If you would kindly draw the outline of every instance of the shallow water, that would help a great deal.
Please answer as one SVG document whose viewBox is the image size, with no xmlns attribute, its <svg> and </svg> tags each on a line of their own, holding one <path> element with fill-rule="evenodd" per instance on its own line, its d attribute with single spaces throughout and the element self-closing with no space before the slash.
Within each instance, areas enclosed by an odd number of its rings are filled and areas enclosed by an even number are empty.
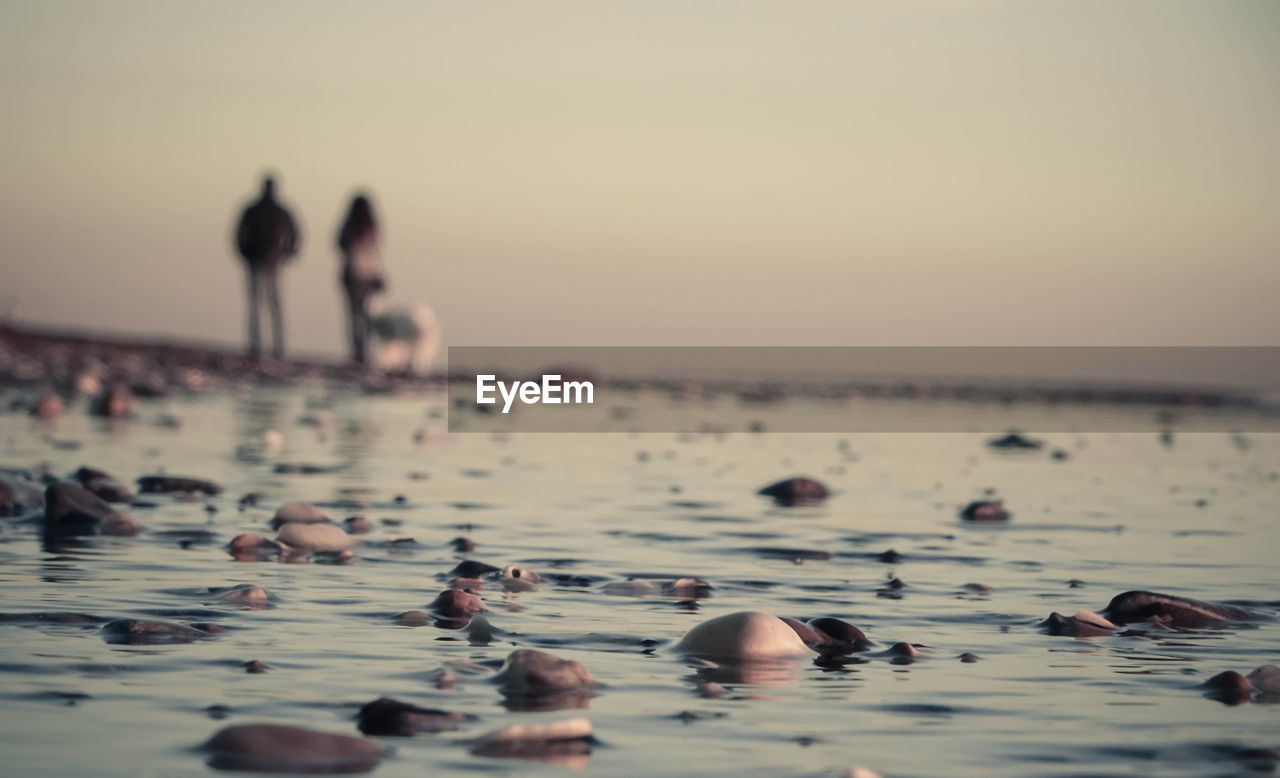
<svg viewBox="0 0 1280 778">
<path fill-rule="evenodd" d="M 1251 435 L 1246 447 L 1225 433 L 1179 434 L 1169 449 L 1152 434 L 1056 433 L 1043 436 L 1072 455 L 1060 463 L 1043 452 L 1003 453 L 985 448 L 986 434 L 785 435 L 450 435 L 442 433 L 444 398 L 391 398 L 263 388 L 245 396 L 209 395 L 146 407 L 138 421 L 115 425 L 72 412 L 52 428 L 15 414 L 0 416 L 1 466 L 48 464 L 56 475 L 90 464 L 127 481 L 159 471 L 212 478 L 227 491 L 196 503 L 155 496 L 156 507 L 130 509 L 149 531 L 135 539 L 99 539 L 55 553 L 41 550 L 34 526 L 8 520 L 0 537 L 0 750 L 7 768 L 23 775 L 191 775 L 215 772 L 193 748 L 225 724 L 268 721 L 354 734 L 357 707 L 382 695 L 479 717 L 454 733 L 383 739 L 397 751 L 376 769 L 377 775 L 561 773 L 565 766 L 471 756 L 464 741 L 511 723 L 587 716 L 599 742 L 576 766 L 601 775 L 829 775 L 860 763 L 889 776 L 1234 775 L 1275 765 L 1241 756 L 1248 749 L 1280 747 L 1280 704 L 1222 705 L 1194 686 L 1219 672 L 1279 662 L 1276 620 L 1212 631 L 1082 639 L 1044 635 L 1035 625 L 1052 611 L 1099 610 L 1119 591 L 1147 589 L 1280 611 L 1279 435 Z M 726 678 L 719 699 L 703 698 L 699 670 L 669 649 L 688 628 L 710 617 L 739 610 L 851 620 L 876 643 L 860 662 L 827 669 L 804 659 L 748 679 Z M 364 510 L 330 507 L 336 518 L 363 512 L 376 522 L 352 565 L 233 562 L 222 546 L 241 531 L 262 533 L 279 503 L 368 503 Z M 508 594 L 491 584 L 482 591 L 496 635 L 489 645 L 470 645 L 465 632 L 394 624 L 394 614 L 428 606 L 462 558 L 529 567 L 545 576 L 536 591 Z M 538 648 L 583 662 L 603 685 L 583 710 L 511 711 L 477 663 L 498 664 L 515 646 Z M 129 646 L 107 644 L 96 625 L 33 623 L 21 615 L 49 612 L 211 621 L 228 628 L 214 639 L 183 645 Z M 819 477 L 837 492 L 822 508 L 782 509 L 754 495 L 756 488 L 793 473 Z M 698 576 L 714 588 L 697 601 L 605 595 L 606 585 L 632 578 Z M 993 488 L 1015 515 L 1007 526 L 965 526 L 956 509 Z M 218 606 L 199 587 L 264 585 L 277 599 L 265 610 Z M 926 645 L 915 664 L 897 665 L 879 653 L 898 640 Z M 340 466 L 326 475 L 275 474 L 279 461 Z M 270 428 L 284 433 L 284 452 L 265 455 L 261 435 Z M 434 674 L 448 664 L 458 677 L 452 689 L 437 689 Z M 447 541 L 461 534 L 476 540 L 475 552 L 456 554 Z M 259 506 L 238 511 L 237 499 L 248 491 L 265 494 Z M 179 430 L 152 423 L 163 410 L 183 419 Z M 270 666 L 265 674 L 246 674 L 241 663 L 256 659 Z M 877 561 L 888 548 L 903 555 L 895 565 Z M 972 581 L 992 588 L 981 596 L 963 587 Z M 403 534 L 418 544 L 385 545 Z"/>
</svg>

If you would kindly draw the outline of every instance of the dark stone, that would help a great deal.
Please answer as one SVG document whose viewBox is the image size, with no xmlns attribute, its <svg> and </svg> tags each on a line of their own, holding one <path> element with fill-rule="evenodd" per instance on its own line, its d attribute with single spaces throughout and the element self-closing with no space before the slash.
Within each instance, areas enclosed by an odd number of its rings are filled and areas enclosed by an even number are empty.
<svg viewBox="0 0 1280 778">
<path fill-rule="evenodd" d="M 862 631 L 853 625 L 833 617 L 820 617 L 812 620 L 807 624 L 825 638 L 819 650 L 823 653 L 838 653 L 843 654 L 866 650 L 870 642 Z"/>
<path fill-rule="evenodd" d="M 363 705 L 358 715 L 358 729 L 366 735 L 407 737 L 419 732 L 434 733 L 459 729 L 460 724 L 468 719 L 466 715 L 435 709 L 427 709 L 384 697 Z"/>
<path fill-rule="evenodd" d="M 142 645 L 178 643 L 189 643 L 199 639 L 211 637 L 211 632 L 193 627 L 175 623 L 132 619 L 117 619 L 102 626 L 102 633 L 105 640 L 110 643 Z"/>
<path fill-rule="evenodd" d="M 896 550 L 891 549 L 881 553 L 878 557 L 879 561 L 886 563 L 898 563 L 902 557 Z"/>
<path fill-rule="evenodd" d="M 499 572 L 500 568 L 487 564 L 473 560 L 464 560 L 454 567 L 449 573 L 449 575 L 465 578 L 479 578 L 484 575 Z"/>
<path fill-rule="evenodd" d="M 325 773 L 361 773 L 371 771 L 385 755 L 387 751 L 375 740 L 327 733 L 293 727 L 267 724 L 243 724 L 224 728 L 203 744 L 202 749 L 210 753 L 208 764 L 217 769 L 269 772 L 320 774 Z"/>
<path fill-rule="evenodd" d="M 819 504 L 829 497 L 830 491 L 824 484 L 812 479 L 801 477 L 792 477 L 767 486 L 759 490 L 757 494 L 772 498 L 777 504 L 787 507 L 793 507 Z"/>
<path fill-rule="evenodd" d="M 1259 614 L 1242 608 L 1146 591 L 1129 591 L 1114 597 L 1103 612 L 1113 622 L 1124 624 L 1152 621 L 1168 626 L 1179 627 L 1197 627 L 1232 621 L 1246 621 L 1260 619 Z"/>
<path fill-rule="evenodd" d="M 1214 676 L 1199 686 L 1205 690 L 1205 696 L 1228 705 L 1237 705 L 1249 701 L 1256 689 L 1240 672 L 1226 671 Z"/>
<path fill-rule="evenodd" d="M 481 598 L 472 593 L 455 589 L 450 589 L 442 592 L 437 596 L 430 606 L 431 610 L 443 617 L 451 619 L 469 619 L 474 614 L 485 610 L 485 606 Z"/>
<path fill-rule="evenodd" d="M 138 478 L 139 491 L 143 493 L 189 493 L 196 492 L 208 495 L 216 495 L 222 493 L 222 487 L 217 484 L 207 480 L 196 478 L 176 476 L 158 475 Z"/>
<path fill-rule="evenodd" d="M 118 513 L 107 503 L 83 487 L 70 483 L 56 483 L 46 489 L 44 498 L 45 510 L 42 534 L 47 543 L 54 538 L 103 534 L 103 535 L 135 536 L 140 530 L 138 523 L 130 517 Z"/>
<path fill-rule="evenodd" d="M 960 513 L 960 518 L 967 521 L 986 522 L 1007 521 L 1011 515 L 1004 507 L 1001 501 L 978 500 L 970 503 L 963 508 Z"/>
<path fill-rule="evenodd" d="M 1025 437 L 1019 433 L 1015 432 L 1011 432 L 1003 436 L 989 440 L 986 444 L 992 448 L 1006 450 L 1037 450 L 1043 447 L 1043 442 L 1038 440 Z"/>
</svg>

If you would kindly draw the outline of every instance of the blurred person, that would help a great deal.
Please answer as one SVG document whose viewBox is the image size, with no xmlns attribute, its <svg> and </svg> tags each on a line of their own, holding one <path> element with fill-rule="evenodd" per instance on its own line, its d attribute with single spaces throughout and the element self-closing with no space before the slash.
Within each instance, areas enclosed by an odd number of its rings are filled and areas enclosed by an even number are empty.
<svg viewBox="0 0 1280 778">
<path fill-rule="evenodd" d="M 378 228 L 369 199 L 365 194 L 358 194 L 352 201 L 348 214 L 339 232 L 337 242 L 343 258 L 343 265 L 341 278 L 348 302 L 349 330 L 353 362 L 359 365 L 367 365 L 367 353 L 370 334 L 370 299 L 385 288 L 378 242 Z"/>
<path fill-rule="evenodd" d="M 296 223 L 290 212 L 275 199 L 275 183 L 272 176 L 264 176 L 260 197 L 243 210 L 236 230 L 236 246 L 248 270 L 249 302 L 249 355 L 255 358 L 260 357 L 261 349 L 259 319 L 260 295 L 264 293 L 272 321 L 273 355 L 276 359 L 284 359 L 284 336 L 278 285 L 278 270 L 298 252 L 300 238 Z"/>
</svg>

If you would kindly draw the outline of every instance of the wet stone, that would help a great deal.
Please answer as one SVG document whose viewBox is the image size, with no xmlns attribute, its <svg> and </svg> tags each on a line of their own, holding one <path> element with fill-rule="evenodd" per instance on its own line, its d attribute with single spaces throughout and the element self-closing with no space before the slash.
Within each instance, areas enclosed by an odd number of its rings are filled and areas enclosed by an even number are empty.
<svg viewBox="0 0 1280 778">
<path fill-rule="evenodd" d="M 961 510 L 960 516 L 964 521 L 981 522 L 1001 522 L 1009 520 L 1011 515 L 1004 507 L 1001 501 L 980 500 L 971 502 Z"/>
<path fill-rule="evenodd" d="M 500 568 L 484 563 L 473 560 L 464 560 L 449 571 L 448 575 L 466 578 L 478 578 L 493 573 L 499 572 Z"/>
<path fill-rule="evenodd" d="M 352 548 L 356 543 L 340 526 L 327 523 L 288 522 L 280 528 L 276 540 L 289 548 L 307 552 L 340 552 Z"/>
<path fill-rule="evenodd" d="M 222 491 L 222 487 L 211 481 L 192 477 L 157 475 L 138 478 L 139 493 L 201 493 L 207 495 L 219 495 Z"/>
<path fill-rule="evenodd" d="M 1103 612 L 1111 620 L 1119 624 L 1129 624 L 1139 622 L 1153 622 L 1172 627 L 1196 627 L 1231 621 L 1247 621 L 1259 619 L 1258 614 L 1243 608 L 1146 591 L 1129 591 L 1114 597 Z"/>
<path fill-rule="evenodd" d="M 462 714 L 429 708 L 423 708 L 396 700 L 383 697 L 362 706 L 357 717 L 359 731 L 367 735 L 408 737 L 416 733 L 433 733 L 456 730 L 470 718 Z"/>
<path fill-rule="evenodd" d="M 283 505 L 276 511 L 270 523 L 270 527 L 274 530 L 278 530 L 286 524 L 294 522 L 303 524 L 320 523 L 327 523 L 332 521 L 330 514 L 316 506 L 306 503 L 295 502 Z"/>
<path fill-rule="evenodd" d="M 270 772 L 323 774 L 358 773 L 371 771 L 388 752 L 374 740 L 273 724 L 242 724 L 223 728 L 202 745 L 202 749 L 209 753 L 209 765 L 218 769 Z"/>
<path fill-rule="evenodd" d="M 546 652 L 529 649 L 518 649 L 509 655 L 494 680 L 506 694 L 513 695 L 530 696 L 591 688 L 597 684 L 587 668 L 577 661 L 562 659 Z"/>
<path fill-rule="evenodd" d="M 213 636 L 210 631 L 176 623 L 133 619 L 117 619 L 102 626 L 102 635 L 108 643 L 143 645 L 188 643 Z"/>
<path fill-rule="evenodd" d="M 986 445 L 991 448 L 1003 450 L 1040 450 L 1044 445 L 1042 441 L 1037 440 L 1026 437 L 1019 433 L 1015 432 L 1011 432 L 1003 436 L 989 440 Z"/>
<path fill-rule="evenodd" d="M 794 507 L 820 504 L 830 496 L 830 490 L 823 484 L 813 479 L 802 477 L 793 477 L 771 484 L 760 489 L 757 494 L 771 498 L 779 505 L 786 507 Z"/>
<path fill-rule="evenodd" d="M 79 485 L 68 483 L 56 483 L 47 488 L 44 496 L 45 510 L 42 531 L 46 540 L 59 537 L 94 535 L 107 535 L 130 536 L 135 535 L 142 529 L 137 521 L 127 515 L 118 513 L 107 503 Z"/>
</svg>

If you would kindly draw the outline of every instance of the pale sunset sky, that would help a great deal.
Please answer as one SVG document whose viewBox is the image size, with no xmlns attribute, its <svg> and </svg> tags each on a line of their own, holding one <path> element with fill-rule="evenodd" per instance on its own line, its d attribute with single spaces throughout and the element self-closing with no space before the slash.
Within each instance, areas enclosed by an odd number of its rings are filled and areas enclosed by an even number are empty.
<svg viewBox="0 0 1280 778">
<path fill-rule="evenodd" d="M 353 191 L 369 189 L 384 229 L 383 250 L 392 299 L 432 304 L 452 345 L 1280 345 L 1280 2 L 1261 1 L 731 0 L 520 0 L 516 2 L 83 2 L 2 0 L 0 17 L 0 305 L 26 322 L 241 345 L 244 339 L 245 280 L 231 241 L 233 221 L 269 169 L 304 231 L 301 255 L 282 276 L 289 348 L 337 356 L 345 349 L 335 234 Z"/>
</svg>

